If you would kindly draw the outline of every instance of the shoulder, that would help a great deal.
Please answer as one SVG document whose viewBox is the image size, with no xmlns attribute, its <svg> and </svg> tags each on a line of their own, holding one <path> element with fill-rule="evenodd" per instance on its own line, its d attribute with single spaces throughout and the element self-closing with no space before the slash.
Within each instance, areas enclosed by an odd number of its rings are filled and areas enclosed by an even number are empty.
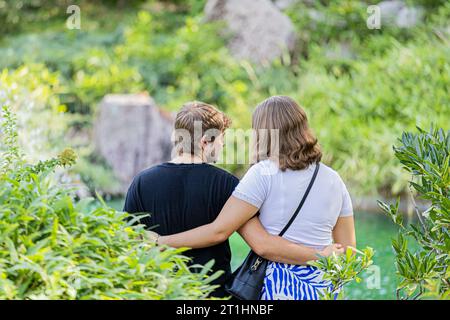
<svg viewBox="0 0 450 320">
<path fill-rule="evenodd" d="M 156 165 L 149 168 L 143 170 L 136 175 L 136 178 L 144 178 L 158 173 L 165 168 L 161 165 Z"/>
<path fill-rule="evenodd" d="M 142 181 L 146 181 L 157 178 L 162 172 L 165 168 L 161 165 L 156 165 L 149 168 L 143 170 L 136 175 L 133 180 L 132 184 L 135 185 L 139 185 Z"/>
<path fill-rule="evenodd" d="M 256 175 L 264 177 L 265 176 L 269 176 L 277 173 L 280 172 L 280 171 L 276 163 L 270 160 L 263 160 L 251 166 L 247 172 L 248 175 Z"/>
<path fill-rule="evenodd" d="M 258 208 L 260 208 L 266 199 L 268 192 L 270 188 L 270 175 L 277 174 L 278 170 L 278 166 L 274 163 L 268 160 L 264 160 L 252 165 L 244 176 L 239 184 L 234 191 L 233 196 L 250 204 Z"/>
<path fill-rule="evenodd" d="M 338 172 L 330 167 L 322 163 L 320 163 L 321 167 L 320 168 L 320 177 L 322 177 L 327 183 L 328 184 L 336 186 L 342 190 L 346 190 L 346 185 L 344 181 Z"/>
<path fill-rule="evenodd" d="M 335 180 L 342 180 L 338 172 L 330 167 L 322 163 L 320 163 L 320 170 L 319 168 L 321 175 L 322 175 Z"/>
<path fill-rule="evenodd" d="M 208 164 L 204 167 L 212 174 L 213 174 L 222 179 L 228 181 L 233 184 L 236 185 L 239 183 L 239 179 L 235 176 L 227 171 L 221 168 L 215 166 L 215 165 Z"/>
<path fill-rule="evenodd" d="M 327 179 L 325 183 L 333 188 L 334 193 L 333 193 L 336 197 L 341 199 L 342 203 L 339 215 L 340 217 L 344 217 L 353 215 L 353 209 L 351 197 L 346 185 L 341 177 L 338 172 L 327 166 L 323 164 L 321 164 L 326 179 Z"/>
<path fill-rule="evenodd" d="M 139 202 L 140 194 L 143 186 L 147 185 L 150 180 L 157 176 L 154 174 L 159 171 L 158 166 L 155 166 L 144 170 L 137 174 L 133 179 L 128 189 L 126 198 L 125 211 L 130 212 L 136 212 L 140 210 L 136 209 L 135 205 Z"/>
<path fill-rule="evenodd" d="M 268 186 L 271 180 L 271 176 L 278 175 L 281 171 L 276 163 L 270 160 L 264 160 L 259 162 L 252 165 L 245 174 L 241 181 L 241 185 L 252 185 L 256 184 L 260 186 Z"/>
</svg>

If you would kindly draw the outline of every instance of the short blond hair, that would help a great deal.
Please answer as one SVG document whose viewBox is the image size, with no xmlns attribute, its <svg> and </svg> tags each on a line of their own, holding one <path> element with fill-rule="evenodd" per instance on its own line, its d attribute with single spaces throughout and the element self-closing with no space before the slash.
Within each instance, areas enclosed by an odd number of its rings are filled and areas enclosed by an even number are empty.
<svg viewBox="0 0 450 320">
<path fill-rule="evenodd" d="M 183 130 L 189 133 L 190 137 L 189 146 L 181 145 L 181 142 L 178 137 L 174 140 L 175 147 L 179 150 L 178 153 L 183 152 L 183 150 L 189 150 L 192 155 L 198 154 L 200 140 L 195 142 L 196 138 L 194 133 L 196 121 L 201 123 L 201 131 L 200 138 L 207 134 L 208 141 L 213 143 L 216 137 L 213 135 L 208 135 L 207 133 L 215 130 L 224 133 L 227 128 L 231 125 L 231 120 L 222 112 L 212 105 L 199 101 L 185 103 L 175 117 L 175 133 L 178 131 Z"/>
</svg>

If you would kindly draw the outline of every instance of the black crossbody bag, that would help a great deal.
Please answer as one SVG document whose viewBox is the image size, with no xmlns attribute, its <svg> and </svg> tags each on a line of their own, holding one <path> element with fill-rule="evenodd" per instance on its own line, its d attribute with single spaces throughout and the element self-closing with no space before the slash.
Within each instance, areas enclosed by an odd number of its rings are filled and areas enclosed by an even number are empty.
<svg viewBox="0 0 450 320">
<path fill-rule="evenodd" d="M 259 300 L 261 296 L 261 293 L 265 278 L 268 261 L 256 254 L 251 250 L 241 266 L 232 274 L 225 286 L 226 291 L 238 299 L 243 300 Z M 301 209 L 316 179 L 320 164 L 317 162 L 314 173 L 302 199 L 299 205 L 291 218 L 284 228 L 279 234 L 281 238 L 294 221 Z"/>
</svg>

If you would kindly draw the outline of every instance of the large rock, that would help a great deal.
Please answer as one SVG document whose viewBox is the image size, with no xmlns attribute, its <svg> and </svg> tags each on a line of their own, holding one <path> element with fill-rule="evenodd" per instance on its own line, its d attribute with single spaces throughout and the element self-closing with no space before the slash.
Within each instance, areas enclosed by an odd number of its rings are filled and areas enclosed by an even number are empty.
<svg viewBox="0 0 450 320">
<path fill-rule="evenodd" d="M 404 1 L 398 0 L 394 0 L 390 1 L 381 1 L 378 5 L 380 9 L 381 19 L 381 25 L 394 25 L 401 28 L 410 28 L 416 26 L 422 19 L 424 14 L 423 9 L 419 7 L 415 7 L 407 6 Z"/>
<path fill-rule="evenodd" d="M 403 28 L 411 28 L 417 25 L 422 19 L 424 15 L 424 12 L 422 8 L 416 7 L 405 7 L 400 11 L 396 21 L 397 26 Z"/>
<path fill-rule="evenodd" d="M 104 97 L 100 104 L 94 130 L 96 148 L 112 168 L 121 185 L 120 192 L 124 193 L 135 175 L 144 169 L 156 164 L 170 159 L 171 149 L 172 117 L 158 109 L 154 102 L 149 96 L 144 94 L 131 95 L 122 95 L 112 94 Z"/>
<path fill-rule="evenodd" d="M 229 48 L 233 55 L 238 58 L 248 59 L 257 63 L 264 63 L 269 62 L 281 56 L 286 51 L 293 51 L 295 44 L 295 34 L 294 27 L 289 18 L 285 15 L 269 0 L 208 0 L 205 9 L 205 16 L 208 21 L 224 21 L 230 34 Z"/>
<path fill-rule="evenodd" d="M 281 10 L 285 10 L 291 7 L 299 2 L 298 0 L 274 0 L 272 1 L 277 8 Z"/>
</svg>

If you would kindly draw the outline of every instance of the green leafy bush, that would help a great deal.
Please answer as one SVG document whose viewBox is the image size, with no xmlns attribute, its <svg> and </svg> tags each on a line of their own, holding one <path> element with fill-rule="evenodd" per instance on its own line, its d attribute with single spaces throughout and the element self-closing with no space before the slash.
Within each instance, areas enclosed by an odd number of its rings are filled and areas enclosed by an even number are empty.
<svg viewBox="0 0 450 320">
<path fill-rule="evenodd" d="M 92 199 L 86 199 L 76 202 L 72 198 L 72 191 L 63 186 L 53 184 L 49 178 L 56 167 L 73 165 L 76 156 L 72 150 L 66 150 L 56 158 L 41 161 L 34 165 L 27 164 L 22 157 L 22 153 L 18 143 L 16 123 L 14 116 L 7 107 L 3 107 L 2 146 L 0 169 L 0 299 L 205 299 L 213 288 L 209 283 L 214 277 L 206 277 L 207 267 L 200 274 L 192 273 L 186 264 L 187 258 L 180 254 L 184 251 L 168 248 L 162 252 L 160 248 L 146 242 L 143 226 L 132 226 L 133 222 L 127 214 L 113 210 L 104 204 L 92 206 Z"/>
<path fill-rule="evenodd" d="M 301 1 L 297 2 L 286 11 L 294 23 L 298 32 L 298 49 L 300 54 L 305 57 L 309 58 L 315 56 L 314 47 L 322 47 L 332 52 L 339 48 L 341 44 L 349 48 L 349 55 L 353 55 L 350 59 L 368 52 L 372 54 L 383 51 L 391 47 L 389 43 L 383 40 L 392 36 L 396 38 L 398 42 L 404 42 L 414 38 L 417 27 L 412 29 L 396 27 L 388 24 L 382 24 L 382 28 L 378 29 L 370 29 L 366 26 L 369 15 L 367 11 L 368 7 L 375 4 L 369 1 L 340 0 L 342 1 L 313 1 L 309 2 Z M 328 63 L 345 65 L 347 61 L 339 57 L 335 57 L 327 54 Z"/>
<path fill-rule="evenodd" d="M 35 162 L 49 157 L 65 146 L 75 147 L 80 158 L 76 165 L 69 170 L 58 171 L 58 179 L 70 180 L 77 184 L 85 184 L 91 192 L 117 189 L 117 181 L 114 176 L 111 169 L 95 158 L 95 153 L 92 146 L 86 136 L 85 132 L 80 134 L 79 129 L 84 127 L 80 122 L 85 121 L 86 116 L 68 112 L 68 107 L 61 102 L 68 88 L 61 84 L 60 77 L 60 72 L 52 72 L 42 64 L 28 64 L 13 70 L 4 69 L 0 76 L 0 103 L 9 105 L 18 118 L 18 126 L 21 133 L 20 138 L 20 144 L 26 159 L 30 162 Z"/>
<path fill-rule="evenodd" d="M 321 297 L 322 300 L 328 300 L 343 299 L 345 295 L 344 290 L 344 286 L 350 282 L 355 281 L 359 283 L 362 279 L 358 276 L 373 264 L 372 258 L 374 254 L 374 250 L 372 248 L 368 247 L 362 250 L 362 251 L 355 248 L 347 247 L 345 254 L 339 255 L 333 254 L 327 257 L 322 257 L 318 260 L 309 262 L 309 264 L 318 268 L 325 272 L 323 279 L 331 282 L 331 284 L 333 289 L 329 291 L 324 291 Z"/>
<path fill-rule="evenodd" d="M 396 262 L 397 272 L 401 279 L 397 292 L 399 297 L 404 297 L 414 299 L 421 298 L 450 298 L 450 236 L 449 232 L 450 224 L 450 131 L 446 132 L 442 129 L 432 128 L 429 132 L 419 129 L 419 133 L 403 133 L 400 146 L 394 148 L 395 154 L 405 170 L 413 176 L 410 185 L 412 190 L 420 199 L 429 203 L 428 209 L 421 211 L 416 206 L 417 223 L 405 225 L 402 216 L 398 211 L 399 202 L 390 205 L 380 202 L 382 210 L 400 227 L 398 238 L 391 242 L 396 254 Z M 417 243 L 417 250 L 413 250 L 408 244 L 408 239 Z"/>
<path fill-rule="evenodd" d="M 26 0 L 22 1 L 4 0 L 0 0 L 0 19 L 2 22 L 0 29 L 0 33 L 1 35 L 21 29 L 23 24 L 35 22 L 41 22 L 54 17 L 57 13 L 56 7 L 59 5 L 58 1 L 40 0 Z"/>
<path fill-rule="evenodd" d="M 450 47 L 443 42 L 430 40 L 425 44 L 414 43 L 407 46 L 395 46 L 383 55 L 374 58 L 369 62 L 362 60 L 352 62 L 352 70 L 347 75 L 340 72 L 330 74 L 321 63 L 316 63 L 313 59 L 306 64 L 307 70 L 299 81 L 299 91 L 292 95 L 305 106 L 325 151 L 325 161 L 333 164 L 343 176 L 346 182 L 356 187 L 353 192 L 367 194 L 383 191 L 389 194 L 401 192 L 407 190 L 407 177 L 395 163 L 390 146 L 394 143 L 396 138 L 404 130 L 413 129 L 415 125 L 423 125 L 433 122 L 442 127 L 448 122 L 448 108 L 450 101 L 448 92 L 450 68 Z"/>
<path fill-rule="evenodd" d="M 56 91 L 60 99 L 67 107 L 67 111 L 72 113 L 87 114 L 89 120 L 94 113 L 96 105 L 106 93 L 117 93 L 138 92 L 143 90 L 141 76 L 133 66 L 123 64 L 113 53 L 111 48 L 121 40 L 121 31 L 102 34 L 85 31 L 80 31 L 75 34 L 65 30 L 61 32 L 49 32 L 42 34 L 34 34 L 18 36 L 6 42 L 7 47 L 1 51 L 3 58 L 0 65 L 11 69 L 19 68 L 37 63 L 45 65 L 50 72 L 57 73 L 60 83 L 64 90 Z"/>
<path fill-rule="evenodd" d="M 21 132 L 20 141 L 21 146 L 28 161 L 34 162 L 48 157 L 56 152 L 56 150 L 61 150 L 64 137 L 69 125 L 69 119 L 65 113 L 67 107 L 59 101 L 59 94 L 63 89 L 59 82 L 58 73 L 49 71 L 43 64 L 29 64 L 13 70 L 4 69 L 0 74 L 0 105 L 8 104 L 18 117 L 18 127 Z"/>
<path fill-rule="evenodd" d="M 116 9 L 118 12 L 123 11 L 130 7 L 136 7 L 142 4 L 144 0 L 130 0 L 126 1 L 120 0 L 101 0 L 95 1 L 79 0 L 74 3 L 57 0 L 23 0 L 19 1 L 13 0 L 0 0 L 0 20 L 2 23 L 0 26 L 0 38 L 5 35 L 26 31 L 40 26 L 51 27 L 55 25 L 64 25 L 68 15 L 66 11 L 69 6 L 73 4 L 78 5 L 81 9 L 83 19 L 90 16 L 98 17 L 103 11 L 107 10 L 111 11 Z"/>
</svg>

